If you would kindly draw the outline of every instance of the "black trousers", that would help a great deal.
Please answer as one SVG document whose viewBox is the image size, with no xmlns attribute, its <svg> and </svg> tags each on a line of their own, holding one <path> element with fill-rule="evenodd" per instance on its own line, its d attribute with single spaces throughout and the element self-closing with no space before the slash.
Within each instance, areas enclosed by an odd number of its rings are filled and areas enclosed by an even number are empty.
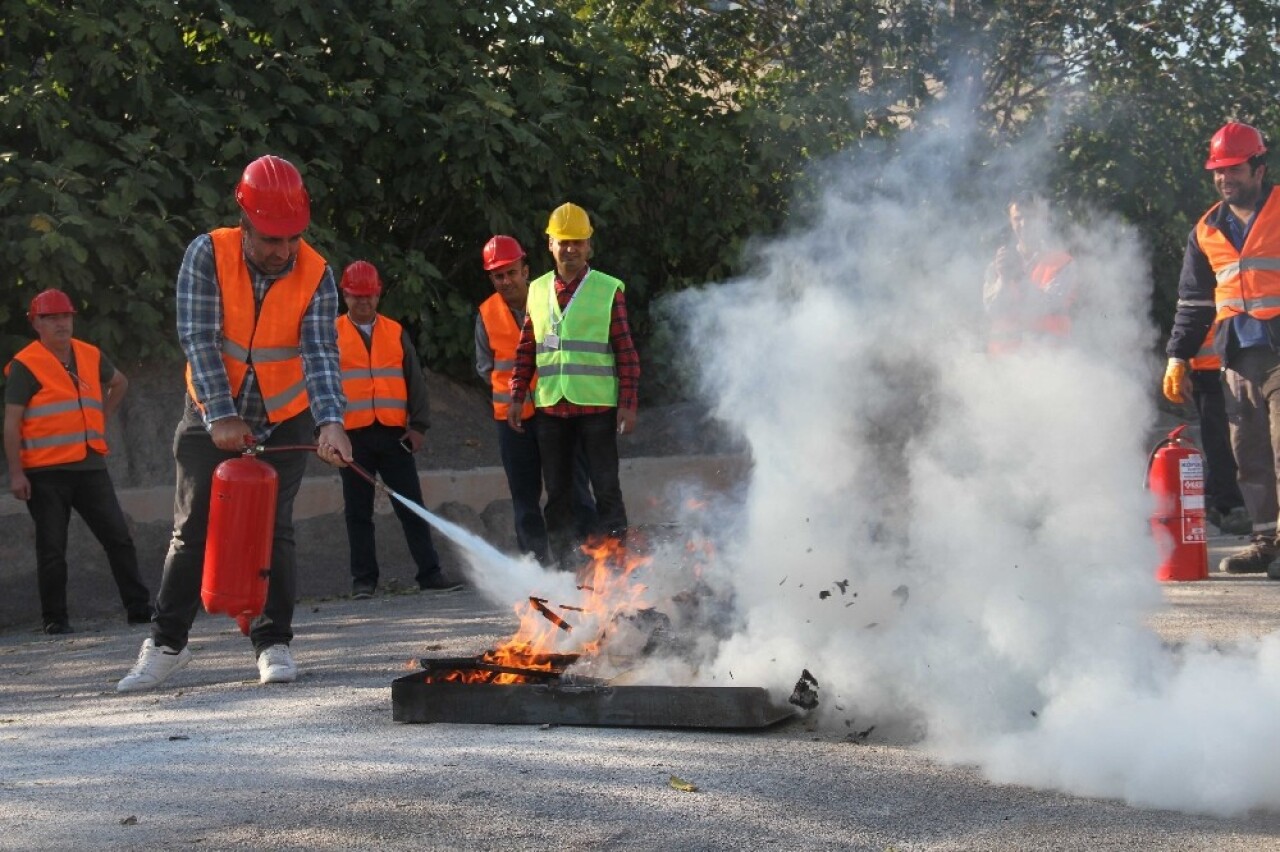
<svg viewBox="0 0 1280 852">
<path fill-rule="evenodd" d="M 201 605 L 200 597 L 213 470 L 222 462 L 239 454 L 218 449 L 204 426 L 199 413 L 188 398 L 184 415 L 174 433 L 173 453 L 177 464 L 173 535 L 164 566 L 153 626 L 153 642 L 176 649 L 186 647 L 191 626 Z M 287 644 L 293 639 L 292 622 L 296 593 L 295 543 L 293 525 L 293 505 L 305 471 L 308 453 L 301 451 L 266 453 L 261 458 L 276 469 L 279 479 L 268 591 L 264 612 L 251 625 L 250 638 L 257 653 L 274 644 Z M 266 442 L 266 447 L 314 443 L 314 420 L 307 411 L 280 424 Z"/>
<path fill-rule="evenodd" d="M 1224 384 L 1219 370 L 1192 370 L 1191 374 L 1192 398 L 1199 416 L 1200 436 L 1205 464 L 1205 506 L 1226 513 L 1245 504 L 1237 480 L 1237 466 L 1231 443 Z"/>
<path fill-rule="evenodd" d="M 537 436 L 537 417 L 524 422 L 524 432 L 517 432 L 504 420 L 495 420 L 500 454 L 512 500 L 515 530 L 518 545 L 521 553 L 532 553 L 543 564 L 549 564 L 548 540 L 541 504 L 543 486 L 542 465 Z M 580 446 L 575 453 L 572 507 L 575 529 L 583 539 L 596 527 L 597 515 L 585 456 Z"/>
<path fill-rule="evenodd" d="M 127 613 L 136 618 L 150 617 L 150 592 L 140 577 L 136 550 L 110 476 L 107 470 L 41 470 L 25 471 L 32 487 L 27 507 L 35 525 L 36 537 L 37 581 L 44 624 L 67 622 L 68 618 L 66 591 L 68 569 L 66 555 L 71 510 L 75 510 L 104 549 L 112 575 Z"/>
<path fill-rule="evenodd" d="M 405 430 L 376 423 L 368 427 L 348 431 L 355 463 L 372 475 L 378 476 L 386 486 L 415 503 L 422 504 L 421 486 L 413 456 L 398 443 Z M 375 487 L 349 468 L 340 468 L 344 499 L 344 514 L 349 544 L 351 573 L 354 585 L 376 588 L 380 573 L 376 553 L 374 514 Z M 430 525 L 398 501 L 392 500 L 392 508 L 402 527 L 410 553 L 416 565 L 416 579 L 420 584 L 440 569 L 439 558 L 433 543 Z"/>
<path fill-rule="evenodd" d="M 535 417 L 546 497 L 545 518 L 551 558 L 567 568 L 572 565 L 571 557 L 577 548 L 573 514 L 573 487 L 576 456 L 580 449 L 585 457 L 597 511 L 597 521 L 588 534 L 625 538 L 628 522 L 620 485 L 616 409 L 601 413 L 566 417 L 551 416 L 539 411 Z"/>
</svg>

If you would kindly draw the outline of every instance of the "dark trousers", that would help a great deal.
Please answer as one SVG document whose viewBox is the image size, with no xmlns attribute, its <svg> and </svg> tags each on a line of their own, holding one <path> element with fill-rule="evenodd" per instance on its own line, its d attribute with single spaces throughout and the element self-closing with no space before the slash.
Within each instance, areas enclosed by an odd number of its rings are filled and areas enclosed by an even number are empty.
<svg viewBox="0 0 1280 852">
<path fill-rule="evenodd" d="M 1252 347 L 1233 354 L 1230 367 L 1224 374 L 1228 390 L 1226 401 L 1233 450 L 1238 470 L 1237 481 L 1256 534 L 1275 535 L 1279 505 L 1277 499 L 1277 472 L 1280 468 L 1280 358 L 1267 347 Z"/>
<path fill-rule="evenodd" d="M 542 464 L 537 435 L 538 417 L 524 422 L 524 432 L 517 432 L 504 420 L 495 420 L 500 454 L 512 500 L 517 543 L 522 553 L 533 553 L 542 564 L 549 564 L 547 531 L 540 503 L 543 486 Z M 596 528 L 597 518 L 596 506 L 592 494 L 585 454 L 579 446 L 576 452 L 573 477 L 572 513 L 576 530 L 580 537 L 584 537 Z"/>
<path fill-rule="evenodd" d="M 176 462 L 176 480 L 173 535 L 164 566 L 153 629 L 153 642 L 176 649 L 186 647 L 191 626 L 201 605 L 200 597 L 213 471 L 221 462 L 240 454 L 217 449 L 202 422 L 200 415 L 188 398 L 185 413 L 174 434 L 173 452 Z M 267 597 L 263 613 L 251 625 L 250 638 L 257 653 L 274 644 L 288 644 L 293 637 L 292 622 L 296 592 L 295 544 L 293 525 L 293 504 L 303 478 L 308 454 L 302 450 L 263 454 L 262 459 L 277 469 L 278 493 Z M 265 443 L 267 447 L 314 443 L 314 421 L 308 411 L 279 424 Z"/>
<path fill-rule="evenodd" d="M 597 510 L 597 521 L 588 534 L 624 538 L 628 524 L 619 478 L 619 462 L 616 438 L 617 420 L 616 410 L 601 413 L 558 418 L 538 411 L 535 417 L 547 501 L 544 514 L 551 558 L 568 567 L 568 559 L 576 548 L 572 503 L 575 460 L 579 450 L 584 454 Z"/>
<path fill-rule="evenodd" d="M 108 470 L 25 470 L 31 486 L 31 495 L 26 505 L 35 525 L 36 537 L 37 581 L 44 624 L 67 622 L 68 618 L 66 590 L 68 572 L 66 554 L 71 510 L 75 510 L 104 549 L 112 575 L 127 613 L 135 617 L 149 617 L 150 593 L 139 573 L 136 550 Z"/>
<path fill-rule="evenodd" d="M 371 475 L 378 476 L 387 487 L 415 503 L 422 504 L 422 493 L 414 457 L 398 443 L 405 430 L 376 423 L 372 426 L 348 431 L 355 463 Z M 345 520 L 349 544 L 352 585 L 376 588 L 379 576 L 373 515 L 375 487 L 350 469 L 342 468 L 340 472 L 343 487 Z M 398 501 L 392 500 L 392 508 L 403 529 L 410 553 L 416 565 L 416 579 L 420 584 L 440 569 L 439 558 L 433 543 L 430 525 Z"/>
<path fill-rule="evenodd" d="M 1224 387 L 1220 370 L 1192 370 L 1191 375 L 1192 398 L 1199 416 L 1200 439 L 1205 461 L 1205 501 L 1208 508 L 1216 509 L 1224 514 L 1244 504 L 1237 480 L 1237 466 L 1231 445 Z"/>
</svg>

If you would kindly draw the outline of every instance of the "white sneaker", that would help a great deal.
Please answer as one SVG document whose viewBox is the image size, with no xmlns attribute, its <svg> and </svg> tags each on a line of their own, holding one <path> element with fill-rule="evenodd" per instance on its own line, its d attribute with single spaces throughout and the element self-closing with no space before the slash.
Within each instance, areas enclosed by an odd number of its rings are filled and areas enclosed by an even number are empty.
<svg viewBox="0 0 1280 852">
<path fill-rule="evenodd" d="M 160 685 L 173 674 L 186 666 L 192 658 L 191 652 L 186 648 L 176 651 L 166 646 L 156 645 L 152 638 L 147 638 L 143 643 L 136 662 L 128 674 L 117 683 L 117 691 L 121 693 L 151 689 Z"/>
<path fill-rule="evenodd" d="M 293 660 L 288 645 L 278 644 L 267 648 L 258 656 L 257 661 L 260 674 L 260 682 L 264 684 L 273 683 L 287 683 L 295 681 L 297 676 L 297 668 Z"/>
</svg>

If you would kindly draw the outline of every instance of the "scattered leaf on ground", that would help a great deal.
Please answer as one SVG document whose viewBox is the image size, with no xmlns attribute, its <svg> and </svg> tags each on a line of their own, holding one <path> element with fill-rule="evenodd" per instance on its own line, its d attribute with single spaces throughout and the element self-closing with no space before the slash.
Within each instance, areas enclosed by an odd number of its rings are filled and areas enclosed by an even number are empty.
<svg viewBox="0 0 1280 852">
<path fill-rule="evenodd" d="M 672 774 L 669 780 L 669 786 L 677 790 L 684 792 L 698 792 L 697 786 Z"/>
</svg>

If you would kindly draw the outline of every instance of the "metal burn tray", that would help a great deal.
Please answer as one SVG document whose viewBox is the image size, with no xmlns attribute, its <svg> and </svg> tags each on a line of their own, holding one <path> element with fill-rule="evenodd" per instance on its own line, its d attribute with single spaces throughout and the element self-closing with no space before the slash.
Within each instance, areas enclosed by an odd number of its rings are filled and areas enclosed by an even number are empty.
<svg viewBox="0 0 1280 852">
<path fill-rule="evenodd" d="M 496 684 L 476 683 L 430 682 L 430 674 L 419 672 L 397 678 L 392 684 L 392 720 L 407 723 L 518 724 L 545 724 L 618 727 L 730 729 L 762 729 L 792 716 L 791 708 L 774 705 L 763 688 L 632 685 L 619 687 L 602 682 L 579 683 L 559 680 L 537 683 Z"/>
</svg>

